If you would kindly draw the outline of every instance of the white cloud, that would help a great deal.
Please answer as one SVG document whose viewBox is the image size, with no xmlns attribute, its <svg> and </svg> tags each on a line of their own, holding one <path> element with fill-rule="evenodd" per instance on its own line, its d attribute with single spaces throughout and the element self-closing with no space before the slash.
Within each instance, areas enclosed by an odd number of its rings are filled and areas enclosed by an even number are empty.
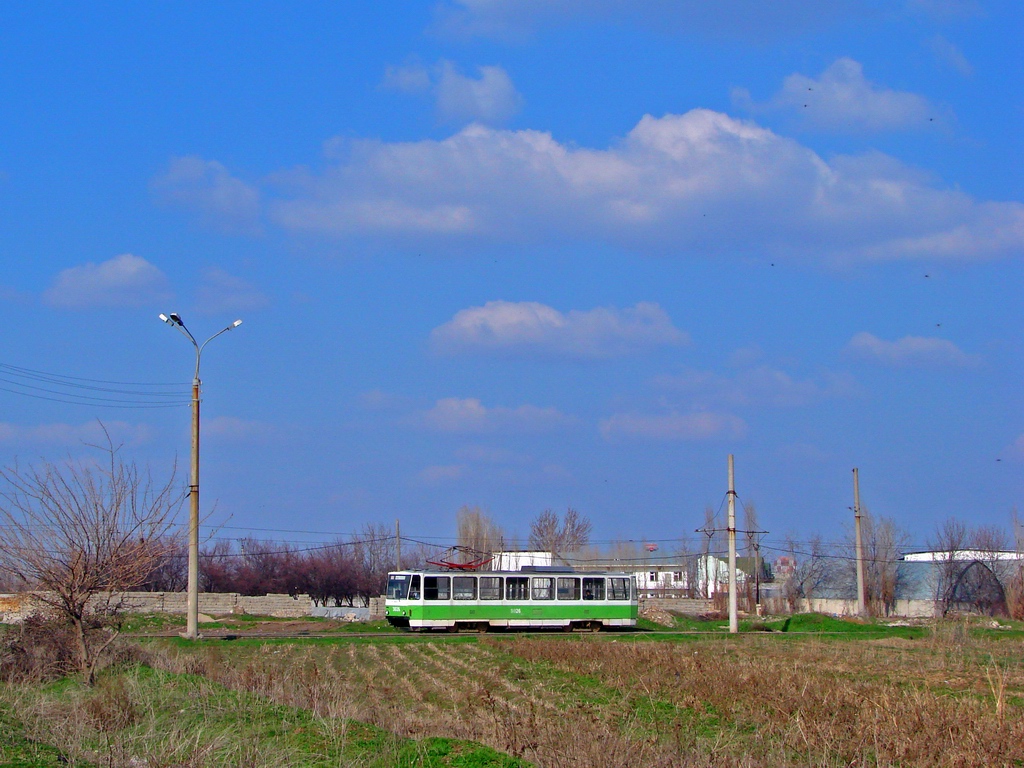
<svg viewBox="0 0 1024 768">
<path fill-rule="evenodd" d="M 432 331 L 431 340 L 435 350 L 446 353 L 473 352 L 521 352 L 585 358 L 596 358 L 622 355 L 653 347 L 689 343 L 688 335 L 674 327 L 666 312 L 656 303 L 640 303 L 628 309 L 598 308 L 587 311 L 571 310 L 567 314 L 537 302 L 491 301 L 482 306 L 461 310 L 451 320 Z"/>
<path fill-rule="evenodd" d="M 469 463 L 499 465 L 524 465 L 532 463 L 532 457 L 495 447 L 480 445 L 468 445 L 455 450 L 455 457 Z"/>
<path fill-rule="evenodd" d="M 946 66 L 956 71 L 964 77 L 973 76 L 974 68 L 959 48 L 939 34 L 931 40 L 930 46 L 937 59 Z"/>
<path fill-rule="evenodd" d="M 144 423 L 135 424 L 119 421 L 100 421 L 93 420 L 82 424 L 52 423 L 28 426 L 0 422 L 0 442 L 28 443 L 80 448 L 84 445 L 106 445 L 105 428 L 115 446 L 122 444 L 133 447 L 151 442 L 154 436 L 152 428 Z"/>
<path fill-rule="evenodd" d="M 384 79 L 382 84 L 384 88 L 410 93 L 428 91 L 432 85 L 430 74 L 427 68 L 422 63 L 415 62 L 402 66 L 390 66 L 386 68 Z"/>
<path fill-rule="evenodd" d="M 443 483 L 461 479 L 465 474 L 468 468 L 464 465 L 434 465 L 425 468 L 418 473 L 418 479 L 423 483 L 429 485 L 438 485 Z"/>
<path fill-rule="evenodd" d="M 867 332 L 862 332 L 855 335 L 847 345 L 845 352 L 852 357 L 884 365 L 898 367 L 968 367 L 980 364 L 980 356 L 965 353 L 951 341 L 934 337 L 921 337 L 907 336 L 894 341 L 883 340 Z"/>
<path fill-rule="evenodd" d="M 258 190 L 235 177 L 219 162 L 206 160 L 197 156 L 186 156 L 172 159 L 166 172 L 151 181 L 150 188 L 157 198 L 165 203 L 181 206 L 198 212 L 207 222 L 228 230 L 247 231 L 257 231 L 260 208 L 260 194 Z"/>
<path fill-rule="evenodd" d="M 449 62 L 444 62 L 437 86 L 437 110 L 444 119 L 454 121 L 480 121 L 488 123 L 504 123 L 521 108 L 522 100 L 506 71 L 498 66 L 482 66 L 478 68 L 479 78 L 464 76 Z"/>
<path fill-rule="evenodd" d="M 1024 203 L 979 202 L 957 189 L 942 188 L 931 178 L 879 153 L 823 159 L 809 148 L 757 125 L 708 110 L 696 109 L 683 115 L 645 116 L 622 141 L 602 151 L 558 143 L 550 134 L 532 130 L 508 131 L 472 125 L 446 139 L 399 143 L 364 141 L 351 144 L 344 160 L 320 175 L 294 174 L 289 198 L 270 203 L 274 222 L 293 232 L 332 237 L 373 236 L 422 244 L 424 236 L 468 243 L 604 242 L 650 253 L 711 255 L 750 252 L 832 259 L 990 258 L 1024 251 Z"/>
<path fill-rule="evenodd" d="M 746 422 L 733 414 L 702 411 L 689 413 L 647 414 L 630 413 L 616 414 L 601 422 L 600 429 L 605 439 L 626 438 L 637 438 L 674 441 L 699 441 L 721 439 L 738 439 L 745 436 L 747 429 Z"/>
<path fill-rule="evenodd" d="M 204 419 L 202 424 L 203 434 L 207 437 L 228 440 L 235 440 L 246 441 L 269 437 L 274 431 L 271 425 L 262 422 L 243 419 L 231 416 L 218 416 Z"/>
<path fill-rule="evenodd" d="M 811 380 L 796 380 L 783 371 L 766 366 L 759 366 L 738 372 L 735 377 L 722 376 L 709 371 L 689 371 L 679 374 L 658 376 L 655 381 L 655 385 L 684 397 L 692 407 L 706 408 L 716 405 L 732 407 L 763 406 L 782 408 L 803 406 L 819 400 L 833 391 L 831 387 Z"/>
<path fill-rule="evenodd" d="M 130 254 L 123 254 L 98 264 L 91 262 L 61 271 L 43 297 L 46 304 L 66 309 L 82 309 L 98 307 L 141 307 L 167 300 L 170 296 L 167 278 L 161 270 L 141 257 Z"/>
<path fill-rule="evenodd" d="M 503 124 L 521 109 L 523 100 L 505 69 L 495 65 L 477 67 L 476 77 L 462 74 L 453 62 L 442 60 L 432 70 L 416 62 L 404 66 L 387 68 L 383 82 L 385 88 L 409 93 L 430 92 L 434 97 L 438 117 L 444 122 L 478 122 L 490 124 Z"/>
<path fill-rule="evenodd" d="M 499 407 L 487 408 L 477 399 L 444 398 L 438 401 L 432 409 L 422 414 L 421 423 L 428 428 L 442 432 L 470 434 L 501 433 L 531 433 L 548 431 L 569 425 L 574 420 L 551 407 L 543 408 L 532 405 L 523 405 L 516 408 Z"/>
<path fill-rule="evenodd" d="M 378 389 L 374 389 L 361 393 L 358 397 L 358 402 L 364 409 L 372 411 L 390 411 L 399 410 L 407 407 L 409 402 L 406 396 L 398 395 Z"/>
<path fill-rule="evenodd" d="M 262 309 L 268 306 L 270 302 L 268 297 L 252 284 L 219 268 L 204 269 L 201 281 L 196 291 L 197 309 L 203 314 L 235 313 Z"/>
<path fill-rule="evenodd" d="M 743 89 L 734 90 L 734 101 L 753 110 L 790 110 L 809 126 L 824 130 L 842 132 L 877 132 L 913 129 L 926 126 L 942 113 L 921 95 L 884 88 L 866 80 L 861 63 L 849 58 L 840 58 L 831 65 L 816 79 L 797 73 L 787 77 L 780 92 L 766 105 L 758 105 L 749 101 L 749 94 Z"/>
</svg>

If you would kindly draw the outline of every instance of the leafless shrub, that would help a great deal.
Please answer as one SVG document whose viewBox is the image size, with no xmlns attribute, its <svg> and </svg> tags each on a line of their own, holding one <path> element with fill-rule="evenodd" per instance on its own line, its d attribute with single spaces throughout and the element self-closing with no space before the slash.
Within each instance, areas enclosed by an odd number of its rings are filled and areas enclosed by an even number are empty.
<svg viewBox="0 0 1024 768">
<path fill-rule="evenodd" d="M 75 671 L 78 667 L 76 642 L 71 629 L 67 624 L 35 613 L 19 625 L 10 628 L 5 634 L 0 645 L 0 680 L 5 682 L 32 683 L 60 678 Z"/>
<path fill-rule="evenodd" d="M 34 599 L 73 631 L 77 668 L 85 680 L 92 683 L 100 657 L 116 636 L 116 619 L 122 611 L 122 593 L 141 585 L 166 553 L 174 514 L 184 500 L 172 477 L 163 485 L 157 485 L 133 463 L 124 462 L 107 435 L 107 445 L 99 448 L 105 459 L 99 464 L 69 461 L 62 464 L 45 463 L 23 469 L 16 465 L 0 470 L 0 523 L 5 529 L 0 541 L 0 568 L 36 590 Z"/>
</svg>

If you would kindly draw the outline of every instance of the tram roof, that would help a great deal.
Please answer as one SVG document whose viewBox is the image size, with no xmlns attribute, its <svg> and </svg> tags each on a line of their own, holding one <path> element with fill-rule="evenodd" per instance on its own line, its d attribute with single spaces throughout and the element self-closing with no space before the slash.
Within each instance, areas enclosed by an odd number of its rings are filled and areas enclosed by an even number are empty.
<svg viewBox="0 0 1024 768">
<path fill-rule="evenodd" d="M 483 576 L 520 576 L 539 575 L 562 576 L 580 576 L 595 577 L 599 576 L 622 577 L 632 577 L 634 573 L 621 571 L 589 570 L 583 571 L 574 569 L 570 567 L 544 566 L 525 566 L 521 569 L 513 571 L 479 570 L 469 570 L 438 568 L 430 569 L 404 569 L 400 571 L 392 571 L 388 574 L 409 574 Z"/>
</svg>

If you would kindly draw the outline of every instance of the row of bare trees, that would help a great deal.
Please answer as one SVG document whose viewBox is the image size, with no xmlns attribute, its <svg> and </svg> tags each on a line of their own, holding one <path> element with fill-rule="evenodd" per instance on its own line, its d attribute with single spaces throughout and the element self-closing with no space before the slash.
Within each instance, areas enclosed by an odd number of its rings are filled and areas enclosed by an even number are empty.
<svg viewBox="0 0 1024 768">
<path fill-rule="evenodd" d="M 237 542 L 219 541 L 204 549 L 200 556 L 200 588 L 207 592 L 237 592 L 244 595 L 283 594 L 308 594 L 316 605 L 367 605 L 370 598 L 383 594 L 388 572 L 396 563 L 396 538 L 385 525 L 367 524 L 359 534 L 325 545 L 299 549 L 286 543 L 245 538 Z M 172 587 L 152 579 L 146 586 L 152 590 Z"/>
<path fill-rule="evenodd" d="M 581 552 L 589 545 L 592 525 L 588 517 L 570 507 L 562 516 L 550 509 L 546 509 L 531 521 L 528 542 L 528 549 L 549 552 L 557 559 L 563 559 L 568 555 Z M 457 512 L 457 546 L 483 553 L 491 553 L 519 549 L 518 543 L 514 538 L 508 537 L 500 526 L 487 514 L 477 506 L 464 506 Z"/>
</svg>

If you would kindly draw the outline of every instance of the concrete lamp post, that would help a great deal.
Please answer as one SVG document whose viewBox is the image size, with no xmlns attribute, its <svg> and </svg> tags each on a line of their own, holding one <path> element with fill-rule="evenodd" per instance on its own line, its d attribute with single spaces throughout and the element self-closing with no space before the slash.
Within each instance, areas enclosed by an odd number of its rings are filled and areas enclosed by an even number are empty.
<svg viewBox="0 0 1024 768">
<path fill-rule="evenodd" d="M 193 641 L 199 638 L 198 625 L 198 570 L 199 548 L 199 448 L 200 426 L 200 363 L 202 351 L 209 342 L 220 335 L 241 325 L 243 320 L 237 320 L 212 336 L 200 345 L 185 325 L 177 313 L 158 315 L 162 321 L 178 329 L 194 346 L 196 353 L 196 360 L 192 391 L 192 444 L 191 449 L 190 500 L 188 564 L 187 629 L 182 636 Z"/>
</svg>

